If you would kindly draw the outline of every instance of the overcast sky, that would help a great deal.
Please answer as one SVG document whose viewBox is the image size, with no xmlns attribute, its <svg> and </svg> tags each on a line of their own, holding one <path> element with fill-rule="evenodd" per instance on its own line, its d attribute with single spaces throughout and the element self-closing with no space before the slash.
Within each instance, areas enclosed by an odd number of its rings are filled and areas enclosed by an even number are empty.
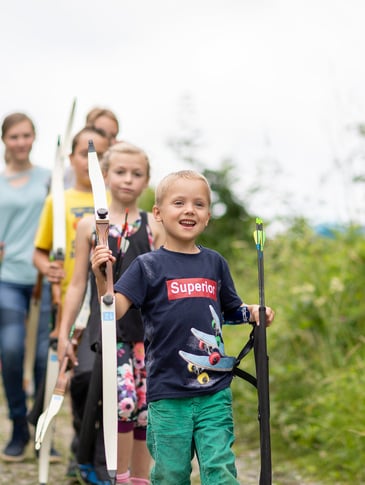
<svg viewBox="0 0 365 485">
<path fill-rule="evenodd" d="M 73 97 L 78 99 L 74 132 L 81 128 L 88 110 L 96 106 L 105 106 L 115 111 L 121 122 L 121 137 L 145 148 L 152 161 L 153 185 L 166 173 L 182 166 L 167 145 L 167 140 L 181 132 L 180 119 L 184 118 L 201 132 L 202 148 L 199 153 L 205 163 L 215 167 L 224 157 L 230 157 L 236 165 L 235 191 L 243 198 L 255 180 L 264 188 L 260 194 L 249 198 L 250 209 L 255 214 L 271 219 L 281 215 L 305 215 L 314 222 L 345 221 L 350 217 L 360 220 L 365 204 L 363 189 L 350 190 L 347 181 L 350 162 L 343 168 L 334 168 L 334 161 L 352 160 L 361 167 L 361 161 L 352 155 L 362 149 L 362 141 L 356 134 L 355 125 L 365 121 L 364 0 L 106 0 L 99 2 L 80 0 L 14 0 L 0 4 L 1 85 L 0 94 L 0 119 L 13 111 L 25 111 L 34 119 L 39 134 L 31 157 L 36 162 L 52 168 L 57 135 L 63 133 Z M 190 96 L 192 109 L 190 114 L 182 113 L 182 98 Z"/>
</svg>

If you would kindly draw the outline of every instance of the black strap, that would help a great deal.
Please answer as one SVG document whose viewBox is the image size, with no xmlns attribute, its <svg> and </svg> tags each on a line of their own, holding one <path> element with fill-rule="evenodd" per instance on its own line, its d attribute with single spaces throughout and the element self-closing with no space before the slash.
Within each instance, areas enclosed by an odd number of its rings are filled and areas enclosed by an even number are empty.
<svg viewBox="0 0 365 485">
<path fill-rule="evenodd" d="M 237 356 L 236 361 L 235 367 L 233 369 L 233 374 L 245 380 L 257 388 L 257 378 L 253 376 L 247 372 L 239 368 L 240 363 L 243 358 L 247 355 L 254 346 L 255 323 L 253 323 L 253 328 L 249 336 L 249 339 Z"/>
</svg>

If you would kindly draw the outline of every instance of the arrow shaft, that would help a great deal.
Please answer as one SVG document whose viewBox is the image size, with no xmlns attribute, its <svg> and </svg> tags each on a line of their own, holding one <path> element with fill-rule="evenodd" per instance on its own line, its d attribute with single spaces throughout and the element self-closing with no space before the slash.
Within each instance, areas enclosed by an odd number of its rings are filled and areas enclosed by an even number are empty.
<svg viewBox="0 0 365 485">
<path fill-rule="evenodd" d="M 269 386 L 269 373 L 267 349 L 266 328 L 266 313 L 265 300 L 264 277 L 264 253 L 263 249 L 265 240 L 265 236 L 261 219 L 256 220 L 256 229 L 254 236 L 257 250 L 258 272 L 259 306 L 259 325 L 255 327 L 254 334 L 254 351 L 256 368 L 258 401 L 258 414 L 260 434 L 260 452 L 261 458 L 260 481 L 260 485 L 272 485 L 271 443 L 270 430 L 270 409 Z"/>
</svg>

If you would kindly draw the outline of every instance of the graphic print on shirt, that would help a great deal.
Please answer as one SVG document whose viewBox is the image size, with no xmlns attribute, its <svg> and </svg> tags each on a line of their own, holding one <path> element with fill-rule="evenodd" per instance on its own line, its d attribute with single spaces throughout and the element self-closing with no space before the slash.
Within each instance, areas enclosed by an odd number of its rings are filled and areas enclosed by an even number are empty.
<svg viewBox="0 0 365 485">
<path fill-rule="evenodd" d="M 94 207 L 73 207 L 72 209 L 71 207 L 71 212 L 74 217 L 73 227 L 74 227 L 75 231 L 79 222 L 84 216 L 89 215 L 94 213 Z"/>
<path fill-rule="evenodd" d="M 209 334 L 201 331 L 193 327 L 189 330 L 197 340 L 197 345 L 200 350 L 206 353 L 206 355 L 199 355 L 190 353 L 180 350 L 179 354 L 188 364 L 188 368 L 189 372 L 195 374 L 199 384 L 204 385 L 210 383 L 211 377 L 206 370 L 218 372 L 228 372 L 232 370 L 235 364 L 236 359 L 225 355 L 221 329 L 220 320 L 213 307 L 209 304 L 209 308 L 212 316 L 212 327 L 215 334 Z"/>
<path fill-rule="evenodd" d="M 200 297 L 212 299 L 217 301 L 217 282 L 206 278 L 185 278 L 181 279 L 175 279 L 166 281 L 167 289 L 167 295 L 169 300 L 174 300 L 186 298 L 196 298 Z"/>
<path fill-rule="evenodd" d="M 71 213 L 73 217 L 72 228 L 76 231 L 79 222 L 84 216 L 94 214 L 94 208 L 92 207 L 73 207 L 75 208 L 71 208 Z M 75 240 L 74 238 L 71 242 L 71 247 L 70 258 L 73 259 L 75 258 Z"/>
</svg>

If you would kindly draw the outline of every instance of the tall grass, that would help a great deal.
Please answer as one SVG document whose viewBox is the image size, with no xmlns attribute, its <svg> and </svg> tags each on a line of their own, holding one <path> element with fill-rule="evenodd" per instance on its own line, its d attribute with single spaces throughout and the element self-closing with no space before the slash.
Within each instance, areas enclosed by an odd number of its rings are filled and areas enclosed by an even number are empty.
<svg viewBox="0 0 365 485">
<path fill-rule="evenodd" d="M 306 474 L 324 483 L 349 484 L 365 483 L 365 472 L 363 466 L 365 443 L 365 338 L 364 334 L 365 304 L 365 240 L 355 227 L 328 239 L 317 235 L 302 221 L 297 221 L 288 231 L 265 244 L 265 282 L 266 304 L 276 309 L 276 320 L 267 333 L 270 363 L 271 424 L 274 472 L 276 463 L 292 462 Z M 234 379 L 233 386 L 238 433 L 244 446 L 257 446 L 257 400 L 255 389 L 247 383 Z M 255 250 L 246 243 L 235 242 L 229 260 L 239 293 L 249 302 L 257 301 L 257 272 L 255 260 Z M 237 353 L 247 338 L 247 328 L 225 328 L 226 347 L 231 354 Z M 253 371 L 253 356 L 248 356 L 240 366 Z"/>
</svg>

